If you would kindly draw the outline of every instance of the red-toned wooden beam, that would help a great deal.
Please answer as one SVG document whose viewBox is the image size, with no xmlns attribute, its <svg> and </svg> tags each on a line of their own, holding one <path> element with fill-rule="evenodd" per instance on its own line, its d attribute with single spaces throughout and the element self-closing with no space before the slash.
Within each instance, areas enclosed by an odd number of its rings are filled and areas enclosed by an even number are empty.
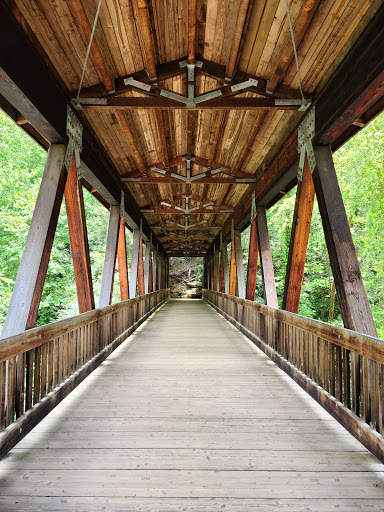
<svg viewBox="0 0 384 512">
<path fill-rule="evenodd" d="M 229 294 L 235 296 L 236 294 L 236 258 L 235 243 L 235 239 L 233 238 L 231 242 L 231 248 L 230 269 L 230 273 L 229 290 Z"/>
<path fill-rule="evenodd" d="M 143 251 L 143 241 L 142 236 L 140 236 L 139 241 L 139 245 L 138 266 L 137 277 L 138 283 L 138 294 L 140 295 L 144 295 L 145 291 L 144 276 L 144 272 Z"/>
<path fill-rule="evenodd" d="M 125 223 L 122 214 L 120 217 L 119 232 L 117 253 L 118 257 L 119 282 L 120 284 L 120 297 L 121 301 L 129 300 L 129 281 L 128 276 L 127 255 L 126 246 L 125 227 Z"/>
<path fill-rule="evenodd" d="M 251 223 L 250 238 L 249 248 L 248 267 L 247 276 L 246 299 L 253 301 L 255 299 L 256 281 L 257 275 L 258 255 L 259 249 L 258 244 L 257 225 L 257 221 L 255 216 Z"/>
<path fill-rule="evenodd" d="M 233 36 L 231 49 L 229 57 L 229 62 L 227 68 L 226 75 L 228 78 L 232 78 L 234 72 L 241 40 L 242 35 L 246 19 L 247 12 L 249 3 L 249 0 L 241 0 L 240 3 L 234 34 Z"/>
<path fill-rule="evenodd" d="M 80 314 L 95 308 L 89 253 L 86 224 L 82 192 L 78 181 L 75 160 L 73 156 L 67 179 L 65 190 L 65 199 L 71 247 L 79 309 Z"/>
<path fill-rule="evenodd" d="M 302 180 L 298 182 L 293 220 L 285 281 L 285 286 L 282 307 L 282 309 L 298 314 L 307 250 L 315 193 L 312 177 L 307 158 L 305 162 Z"/>
<path fill-rule="evenodd" d="M 156 78 L 156 63 L 151 31 L 151 26 L 149 13 L 148 6 L 146 0 L 138 0 L 137 2 L 141 23 L 142 33 L 144 44 L 144 46 L 147 62 L 148 73 L 150 78 Z"/>
</svg>

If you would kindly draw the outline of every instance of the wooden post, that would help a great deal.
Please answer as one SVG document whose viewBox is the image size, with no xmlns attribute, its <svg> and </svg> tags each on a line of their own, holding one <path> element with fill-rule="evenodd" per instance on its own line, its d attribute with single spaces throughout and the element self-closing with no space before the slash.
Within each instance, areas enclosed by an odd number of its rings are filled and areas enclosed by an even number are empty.
<svg viewBox="0 0 384 512">
<path fill-rule="evenodd" d="M 222 244 L 221 251 L 221 259 L 223 271 L 224 286 L 224 288 L 219 290 L 222 291 L 227 294 L 229 293 L 229 271 L 228 260 L 227 249 L 227 245 L 224 241 Z"/>
<path fill-rule="evenodd" d="M 315 191 L 308 161 L 306 158 L 305 162 L 302 180 L 298 182 L 297 187 L 296 199 L 292 227 L 286 274 L 282 309 L 298 314 L 307 250 L 313 208 Z"/>
<path fill-rule="evenodd" d="M 317 167 L 312 174 L 321 216 L 333 274 L 337 291 L 344 324 L 346 328 L 377 337 L 377 331 L 363 281 L 342 198 L 337 179 L 330 147 L 326 146 L 314 147 Z"/>
<path fill-rule="evenodd" d="M 117 250 L 118 260 L 119 277 L 120 289 L 120 297 L 121 301 L 129 300 L 129 283 L 128 276 L 127 255 L 126 248 L 125 227 L 124 218 L 122 214 L 120 217 L 119 233 Z"/>
<path fill-rule="evenodd" d="M 155 249 L 153 252 L 153 268 L 152 272 L 153 282 L 153 291 L 157 291 L 158 289 L 158 281 L 157 277 L 158 267 L 158 253 Z"/>
<path fill-rule="evenodd" d="M 248 267 L 247 276 L 246 299 L 253 301 L 255 299 L 256 281 L 257 275 L 258 255 L 259 249 L 258 244 L 257 225 L 257 221 L 255 216 L 251 222 L 250 239 L 249 248 Z"/>
<path fill-rule="evenodd" d="M 152 246 L 150 246 L 149 255 L 149 267 L 148 286 L 148 293 L 150 293 L 154 291 L 153 288 L 153 269 L 152 250 Z"/>
<path fill-rule="evenodd" d="M 220 287 L 220 250 L 216 248 L 215 253 L 215 264 L 216 274 L 216 278 L 215 282 L 216 290 L 219 291 Z"/>
<path fill-rule="evenodd" d="M 218 291 L 217 282 L 218 273 L 217 262 L 217 253 L 215 245 L 213 249 L 212 264 L 213 271 L 212 274 L 212 290 L 217 291 Z"/>
<path fill-rule="evenodd" d="M 236 294 L 236 261 L 235 244 L 235 240 L 236 239 L 232 238 L 231 245 L 231 249 L 230 270 L 230 275 L 229 290 L 229 294 L 235 296 Z"/>
<path fill-rule="evenodd" d="M 377 331 L 363 281 L 357 257 L 334 166 L 331 149 L 327 146 L 314 147 L 317 166 L 313 173 L 313 179 L 324 231 L 331 265 L 339 301 L 343 322 L 346 328 L 365 334 L 377 337 Z M 361 405 L 361 417 L 375 428 L 380 421 L 380 398 L 377 392 L 377 383 L 382 376 L 374 362 L 362 359 L 357 354 L 351 354 L 352 407 L 358 415 Z M 344 351 L 345 359 L 344 364 L 348 367 L 348 352 Z M 350 399 L 347 391 L 346 400 Z"/>
<path fill-rule="evenodd" d="M 65 189 L 65 198 L 72 255 L 76 285 L 79 308 L 79 314 L 91 310 L 95 307 L 89 254 L 87 231 L 82 190 L 78 180 L 75 159 L 73 155 Z"/>
<path fill-rule="evenodd" d="M 144 293 L 147 294 L 149 290 L 150 269 L 151 251 L 151 246 L 150 242 L 147 242 L 146 245 L 145 253 L 144 270 Z"/>
<path fill-rule="evenodd" d="M 99 304 L 99 308 L 107 306 L 111 304 L 113 289 L 114 276 L 116 259 L 117 248 L 120 216 L 120 206 L 110 206 L 110 214 L 107 238 L 106 248 L 100 293 Z"/>
<path fill-rule="evenodd" d="M 145 291 L 144 280 L 144 274 L 143 253 L 143 240 L 142 235 L 140 232 L 139 244 L 139 248 L 138 267 L 138 273 L 137 277 L 138 281 L 138 294 L 140 295 L 144 295 Z"/>
<path fill-rule="evenodd" d="M 134 230 L 133 233 L 132 249 L 131 264 L 130 273 L 129 290 L 129 294 L 130 298 L 136 297 L 136 293 L 138 270 L 139 252 L 140 234 L 140 230 Z"/>
<path fill-rule="evenodd" d="M 1 339 L 21 333 L 27 328 L 34 327 L 40 302 L 59 213 L 66 179 L 66 172 L 64 167 L 65 145 L 58 144 L 50 146 L 38 195 L 25 246 L 19 267 L 11 299 L 2 331 Z"/>
<path fill-rule="evenodd" d="M 241 240 L 241 230 L 235 230 L 235 239 L 234 237 L 235 242 L 236 262 L 236 270 L 237 278 L 238 294 L 239 298 L 245 298 L 245 281 L 243 261 L 243 254 Z"/>
<path fill-rule="evenodd" d="M 266 305 L 273 307 L 278 308 L 278 305 L 273 265 L 269 240 L 268 228 L 266 214 L 266 210 L 265 206 L 257 206 L 257 225 L 259 246 L 264 288 L 264 294 Z"/>
</svg>

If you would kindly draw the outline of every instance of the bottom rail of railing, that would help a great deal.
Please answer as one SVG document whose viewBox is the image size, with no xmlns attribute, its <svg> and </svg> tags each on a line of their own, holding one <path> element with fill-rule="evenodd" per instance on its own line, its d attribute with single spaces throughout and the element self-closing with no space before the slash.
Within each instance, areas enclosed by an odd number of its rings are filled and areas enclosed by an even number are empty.
<svg viewBox="0 0 384 512">
<path fill-rule="evenodd" d="M 203 290 L 203 299 L 236 327 L 284 371 L 383 463 L 384 461 L 384 438 L 376 429 L 363 418 L 358 416 L 351 408 L 360 400 L 360 395 L 354 396 L 353 376 L 350 368 L 355 356 L 363 358 L 366 352 L 372 352 L 372 359 L 368 359 L 367 366 L 377 365 L 378 371 L 382 371 L 384 355 L 384 343 L 380 340 L 329 325 L 268 307 L 210 290 Z M 340 372 L 341 390 L 337 391 L 337 385 L 331 385 L 338 379 L 337 372 L 332 371 L 332 364 L 337 368 L 337 349 L 343 350 L 342 367 L 344 373 Z M 356 352 L 349 351 L 345 347 L 349 347 L 354 341 L 356 345 Z M 308 322 L 309 328 L 307 333 L 303 334 L 303 326 Z M 295 332 L 295 319 L 300 326 L 299 332 Z M 331 347 L 330 339 L 337 341 L 337 345 Z M 336 394 L 345 400 L 345 404 L 332 394 Z M 345 354 L 348 354 L 348 364 L 345 363 Z M 335 358 L 330 357 L 331 352 L 335 352 Z M 359 392 L 363 389 L 360 381 Z M 364 347 L 364 340 L 368 348 Z M 326 367 L 325 361 L 330 364 Z"/>
</svg>

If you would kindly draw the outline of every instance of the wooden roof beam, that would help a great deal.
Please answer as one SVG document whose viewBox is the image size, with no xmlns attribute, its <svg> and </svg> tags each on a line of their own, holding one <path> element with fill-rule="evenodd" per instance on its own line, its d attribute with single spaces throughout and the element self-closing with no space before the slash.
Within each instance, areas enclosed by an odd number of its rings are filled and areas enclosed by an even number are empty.
<svg viewBox="0 0 384 512">
<path fill-rule="evenodd" d="M 142 213 L 146 213 L 160 215 L 171 215 L 169 214 L 178 215 L 189 215 L 189 213 L 175 207 L 174 208 L 170 207 L 171 208 L 165 208 L 163 209 L 159 208 L 147 209 L 143 208 L 140 210 Z M 233 213 L 234 209 L 233 208 L 227 209 L 229 210 L 217 208 L 211 210 L 202 207 L 197 209 L 189 212 L 194 215 L 202 214 L 205 215 L 221 214 L 228 213 Z"/>
<path fill-rule="evenodd" d="M 157 77 L 156 70 L 156 61 L 153 43 L 151 31 L 151 26 L 149 13 L 148 6 L 146 0 L 137 0 L 137 4 L 138 6 L 141 23 L 143 40 L 147 63 L 148 70 L 148 74 L 150 79 L 154 79 Z"/>
<path fill-rule="evenodd" d="M 270 93 L 274 93 L 277 87 L 279 82 L 287 70 L 294 56 L 294 52 L 292 40 L 288 24 L 287 26 L 287 33 L 286 37 L 287 41 L 278 62 L 275 67 L 270 81 L 267 86 L 266 90 Z M 300 12 L 297 17 L 293 28 L 295 44 L 297 48 L 298 48 L 317 8 L 321 0 L 307 0 L 302 4 Z"/>
<path fill-rule="evenodd" d="M 190 184 L 236 184 L 241 185 L 254 184 L 256 181 L 256 177 L 252 175 L 252 178 L 229 177 L 213 176 L 203 176 L 193 180 Z M 183 180 L 176 177 L 168 176 L 161 177 L 151 176 L 146 176 L 130 178 L 121 178 L 122 183 L 123 182 L 145 184 L 145 183 L 150 184 L 179 184 L 187 182 L 185 176 L 180 176 L 180 178 L 184 178 Z"/>
<path fill-rule="evenodd" d="M 116 113 L 119 119 L 121 127 L 123 130 L 127 138 L 131 148 L 136 164 L 139 168 L 140 172 L 145 173 L 145 166 L 142 160 L 131 131 L 126 118 L 124 112 L 119 109 Z"/>
<path fill-rule="evenodd" d="M 226 72 L 226 77 L 230 79 L 233 77 L 234 72 L 241 40 L 242 35 L 246 20 L 246 17 L 250 0 L 241 0 L 238 13 L 231 49 L 229 57 L 229 60 Z"/>
<path fill-rule="evenodd" d="M 197 6 L 197 0 L 188 0 L 188 64 L 194 64 L 195 62 L 196 35 L 196 28 Z"/>
<path fill-rule="evenodd" d="M 99 47 L 97 42 L 94 37 L 91 44 L 91 50 L 95 65 L 102 78 L 105 88 L 109 92 L 114 91 L 114 86 L 110 77 L 110 75 L 106 67 Z M 83 32 L 88 44 L 91 38 L 92 29 L 90 24 L 86 13 L 81 0 L 70 0 L 70 4 L 72 5 L 72 11 L 75 17 L 75 19 L 79 24 Z"/>
</svg>

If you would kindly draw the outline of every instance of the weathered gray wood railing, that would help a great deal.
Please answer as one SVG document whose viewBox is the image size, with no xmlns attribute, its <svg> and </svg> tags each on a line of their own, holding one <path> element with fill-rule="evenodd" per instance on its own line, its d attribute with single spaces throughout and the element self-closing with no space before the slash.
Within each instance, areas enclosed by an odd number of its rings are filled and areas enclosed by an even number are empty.
<svg viewBox="0 0 384 512">
<path fill-rule="evenodd" d="M 348 330 L 240 298 L 209 290 L 203 290 L 203 298 L 250 339 L 316 400 L 379 459 L 384 463 L 384 439 L 382 435 L 384 431 L 384 341 Z"/>
<path fill-rule="evenodd" d="M 116 348 L 153 312 L 169 297 L 169 289 L 163 289 L 103 308 L 30 330 L 18 335 L 0 341 L 0 431 L 0 459 L 18 442 L 110 354 Z"/>
</svg>

